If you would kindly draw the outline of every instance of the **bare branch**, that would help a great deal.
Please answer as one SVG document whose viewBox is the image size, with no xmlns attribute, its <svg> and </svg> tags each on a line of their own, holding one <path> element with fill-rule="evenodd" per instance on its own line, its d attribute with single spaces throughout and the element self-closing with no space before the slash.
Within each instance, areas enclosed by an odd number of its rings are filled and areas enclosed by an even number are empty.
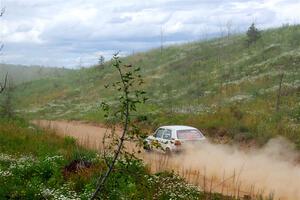
<svg viewBox="0 0 300 200">
<path fill-rule="evenodd" d="M 0 84 L 0 93 L 2 93 L 6 87 L 7 86 L 8 72 L 5 77 L 5 79 L 3 85 L 2 84 L 1 82 Z"/>
<path fill-rule="evenodd" d="M 281 95 L 282 91 L 281 93 L 282 88 L 282 84 L 284 75 L 284 73 L 282 72 L 279 77 L 279 83 L 277 95 L 276 104 L 276 112 L 279 112 L 280 106 Z"/>
<path fill-rule="evenodd" d="M 0 11 L 0 17 L 2 17 L 4 15 L 5 11 L 5 7 L 3 7 Z M 0 44 L 0 50 L 1 52 L 4 46 L 3 44 Z"/>
<path fill-rule="evenodd" d="M 5 7 L 3 7 L 0 11 L 0 17 L 2 17 L 4 15 L 5 11 Z"/>
</svg>

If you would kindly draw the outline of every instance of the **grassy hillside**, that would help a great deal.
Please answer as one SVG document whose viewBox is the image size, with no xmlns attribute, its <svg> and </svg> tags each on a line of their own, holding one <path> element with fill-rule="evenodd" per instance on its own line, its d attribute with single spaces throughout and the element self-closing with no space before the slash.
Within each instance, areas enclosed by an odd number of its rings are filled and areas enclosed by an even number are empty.
<svg viewBox="0 0 300 200">
<path fill-rule="evenodd" d="M 146 114 L 149 120 L 148 125 L 154 127 L 163 124 L 186 124 L 195 126 L 203 130 L 208 135 L 222 140 L 233 139 L 241 142 L 255 139 L 260 144 L 277 135 L 283 135 L 294 141 L 300 147 L 300 33 L 300 26 L 288 26 L 280 28 L 263 31 L 261 40 L 247 48 L 245 35 L 240 35 L 167 47 L 162 52 L 158 48 L 145 53 L 139 53 L 122 59 L 123 63 L 142 67 L 142 74 L 145 79 L 144 87 L 150 99 L 147 105 L 141 108 L 141 115 Z M 99 103 L 104 100 L 114 103 L 116 95 L 112 90 L 105 89 L 104 85 L 118 79 L 109 62 L 102 66 L 79 70 L 60 77 L 54 77 L 44 80 L 39 80 L 21 85 L 15 90 L 15 98 L 19 112 L 33 118 L 77 119 L 93 121 L 102 121 Z M 283 73 L 279 112 L 275 110 L 276 102 L 280 80 Z"/>
<path fill-rule="evenodd" d="M 6 74 L 9 74 L 9 78 L 13 81 L 14 84 L 19 84 L 43 78 L 56 77 L 62 76 L 71 71 L 73 71 L 67 69 L 50 67 L 36 66 L 26 66 L 18 65 L 4 64 L 0 64 L 0 79 L 4 78 Z"/>
</svg>

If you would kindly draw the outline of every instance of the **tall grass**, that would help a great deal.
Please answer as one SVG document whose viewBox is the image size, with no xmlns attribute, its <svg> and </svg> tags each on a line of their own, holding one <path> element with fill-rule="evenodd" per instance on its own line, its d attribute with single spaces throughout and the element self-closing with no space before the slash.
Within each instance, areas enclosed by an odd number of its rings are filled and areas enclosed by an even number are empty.
<svg viewBox="0 0 300 200">
<path fill-rule="evenodd" d="M 246 185 L 239 179 L 242 172 L 242 169 L 238 170 L 234 169 L 233 172 L 228 172 L 224 171 L 222 177 L 214 176 L 209 176 L 206 171 L 206 168 L 200 169 L 188 168 L 184 168 L 181 166 L 174 166 L 174 163 L 170 161 L 170 156 L 162 154 L 156 154 L 153 156 L 144 156 L 143 158 L 147 164 L 149 170 L 154 173 L 164 171 L 172 171 L 182 177 L 187 181 L 192 184 L 198 186 L 201 190 L 206 195 L 207 199 L 212 199 L 213 194 L 218 193 L 222 194 L 226 197 L 230 199 L 263 199 L 274 200 L 274 193 L 268 193 L 261 188 L 256 188 L 254 183 L 251 185 Z"/>
</svg>

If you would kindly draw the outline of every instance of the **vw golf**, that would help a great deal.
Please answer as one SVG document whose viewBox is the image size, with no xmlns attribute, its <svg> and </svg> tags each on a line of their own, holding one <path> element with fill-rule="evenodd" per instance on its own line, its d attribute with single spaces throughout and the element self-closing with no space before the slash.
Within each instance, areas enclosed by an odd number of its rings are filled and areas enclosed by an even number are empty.
<svg viewBox="0 0 300 200">
<path fill-rule="evenodd" d="M 161 149 L 167 153 L 168 154 L 172 152 L 178 152 L 184 149 L 184 146 L 187 144 L 195 143 L 202 141 L 206 139 L 204 135 L 197 129 L 193 127 L 187 126 L 162 126 L 157 129 L 153 135 L 148 136 L 145 140 L 145 149 L 149 151 L 150 151 L 155 148 Z"/>
</svg>

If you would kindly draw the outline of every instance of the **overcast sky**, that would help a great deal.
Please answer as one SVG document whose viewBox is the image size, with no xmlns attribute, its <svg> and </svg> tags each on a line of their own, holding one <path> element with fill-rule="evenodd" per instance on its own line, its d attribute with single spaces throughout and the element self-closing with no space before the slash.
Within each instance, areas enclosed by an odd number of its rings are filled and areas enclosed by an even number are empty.
<svg viewBox="0 0 300 200">
<path fill-rule="evenodd" d="M 157 47 L 160 45 L 161 28 L 163 33 L 165 44 L 181 43 L 215 36 L 224 30 L 227 24 L 231 24 L 231 32 L 244 32 L 253 20 L 261 28 L 275 27 L 287 23 L 294 24 L 300 22 L 300 0 L 150 0 L 40 0 L 1 0 L 1 4 L 6 8 L 6 12 L 0 20 L 1 38 L 5 45 L 0 57 L 0 62 L 20 64 L 32 64 L 54 66 L 76 67 L 80 64 L 86 66 L 96 63 L 100 54 L 109 59 L 113 53 L 119 50 L 125 55 Z"/>
</svg>

